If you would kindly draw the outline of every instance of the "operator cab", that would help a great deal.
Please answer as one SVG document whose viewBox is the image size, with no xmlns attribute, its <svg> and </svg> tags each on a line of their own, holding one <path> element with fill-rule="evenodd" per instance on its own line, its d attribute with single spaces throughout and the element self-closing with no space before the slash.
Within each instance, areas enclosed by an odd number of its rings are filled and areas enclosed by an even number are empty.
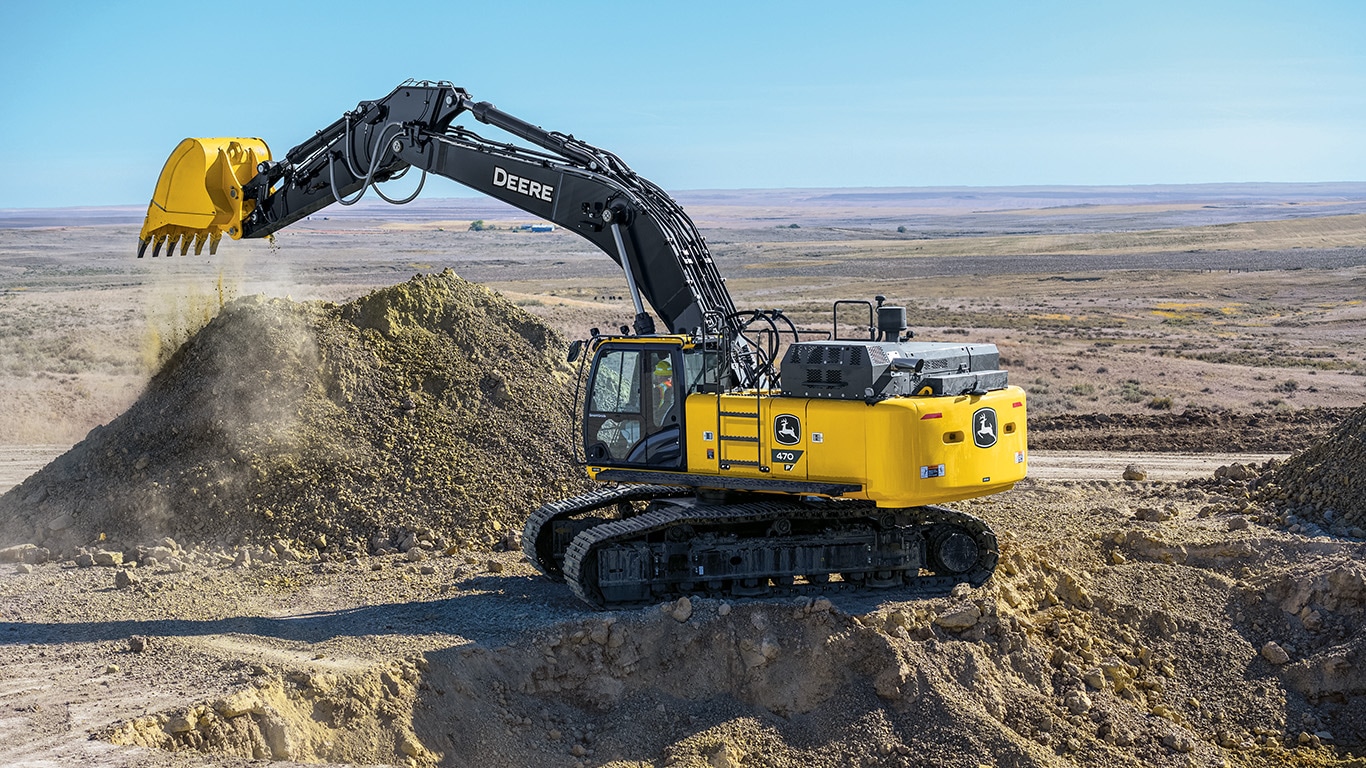
<svg viewBox="0 0 1366 768">
<path fill-rule="evenodd" d="M 715 382 L 715 374 L 707 376 L 707 369 L 715 367 L 719 357 L 683 343 L 681 339 L 633 337 L 601 342 L 597 347 L 588 380 L 583 427 L 583 437 L 586 459 L 594 465 L 675 469 L 683 468 L 684 402 L 687 396 Z"/>
</svg>

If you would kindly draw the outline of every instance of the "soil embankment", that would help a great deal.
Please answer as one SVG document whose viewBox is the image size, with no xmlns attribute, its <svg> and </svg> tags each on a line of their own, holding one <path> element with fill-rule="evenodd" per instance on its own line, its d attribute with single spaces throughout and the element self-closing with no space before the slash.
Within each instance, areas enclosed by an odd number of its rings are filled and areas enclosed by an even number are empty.
<svg viewBox="0 0 1366 768">
<path fill-rule="evenodd" d="M 1271 409 L 1255 412 L 1239 412 L 1223 409 L 1192 407 L 1178 413 L 1073 413 L 1050 416 L 1031 416 L 1029 420 L 1030 449 L 1073 451 L 1158 451 L 1176 453 L 1293 453 L 1319 444 L 1327 434 L 1354 413 L 1352 408 Z"/>
</svg>

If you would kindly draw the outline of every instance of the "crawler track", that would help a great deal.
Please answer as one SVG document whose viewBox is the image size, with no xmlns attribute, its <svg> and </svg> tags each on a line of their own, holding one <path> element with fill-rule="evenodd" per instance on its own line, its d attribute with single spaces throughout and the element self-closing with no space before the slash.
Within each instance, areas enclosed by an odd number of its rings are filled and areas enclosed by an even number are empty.
<svg viewBox="0 0 1366 768">
<path fill-rule="evenodd" d="M 694 492 L 691 488 L 657 485 L 622 485 L 600 489 L 547 504 L 536 510 L 528 519 L 521 540 L 522 549 L 528 560 L 547 577 L 558 581 L 563 579 L 563 573 L 557 551 L 562 554 L 564 547 L 555 547 L 557 537 L 566 545 L 576 532 L 594 523 L 602 522 L 603 518 L 574 519 L 605 508 L 640 501 L 688 496 Z"/>
<path fill-rule="evenodd" d="M 656 498 L 646 512 L 621 519 L 571 518 L 618 502 L 651 497 L 646 487 L 632 486 L 597 492 L 543 507 L 529 522 L 523 545 L 529 557 L 554 577 L 563 578 L 576 596 L 595 608 L 647 603 L 666 595 L 698 593 L 718 593 L 741 596 L 814 593 L 855 588 L 903 588 L 918 596 L 945 593 L 958 583 L 981 584 L 992 575 L 998 556 L 996 536 L 981 519 L 940 506 L 882 511 L 869 502 L 849 501 L 807 502 L 783 500 L 756 500 L 745 503 L 701 504 L 678 488 L 664 487 L 669 496 Z M 561 557 L 553 544 L 571 537 Z"/>
</svg>

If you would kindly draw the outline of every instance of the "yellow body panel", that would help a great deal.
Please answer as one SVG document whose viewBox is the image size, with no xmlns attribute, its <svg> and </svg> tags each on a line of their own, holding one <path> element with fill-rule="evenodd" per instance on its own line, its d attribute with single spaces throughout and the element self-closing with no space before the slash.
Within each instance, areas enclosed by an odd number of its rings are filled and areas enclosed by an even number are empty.
<svg viewBox="0 0 1366 768">
<path fill-rule="evenodd" d="M 259 163 L 270 160 L 270 151 L 263 140 L 255 138 L 233 137 L 229 138 L 187 138 L 180 143 L 169 157 L 157 182 L 139 238 L 142 242 L 156 242 L 158 251 L 165 242 L 173 249 L 179 243 L 183 255 L 193 241 L 197 254 L 206 240 L 214 247 L 225 232 L 234 239 L 241 238 L 243 217 L 251 213 L 254 203 L 243 198 L 242 187 L 256 175 Z"/>
<path fill-rule="evenodd" d="M 1015 386 L 977 396 L 893 398 L 869 405 L 861 401 L 814 399 L 767 394 L 692 394 L 685 403 L 686 473 L 775 480 L 831 482 L 861 486 L 844 497 L 868 499 L 889 508 L 948 502 L 1002 492 L 1027 475 L 1026 394 Z M 994 421 L 982 416 L 984 409 L 993 412 Z M 589 467 L 594 476 L 602 468 Z M 991 440 L 989 448 L 977 445 Z"/>
</svg>

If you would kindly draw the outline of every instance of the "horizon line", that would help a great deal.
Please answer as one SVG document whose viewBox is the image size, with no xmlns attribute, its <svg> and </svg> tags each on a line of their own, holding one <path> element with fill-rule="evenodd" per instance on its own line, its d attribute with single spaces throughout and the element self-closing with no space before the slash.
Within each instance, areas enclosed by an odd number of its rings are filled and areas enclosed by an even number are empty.
<svg viewBox="0 0 1366 768">
<path fill-rule="evenodd" d="M 1052 183 L 991 185 L 861 186 L 717 187 L 694 188 L 669 191 L 674 196 L 708 193 L 789 193 L 852 192 L 921 192 L 975 190 L 991 191 L 1032 190 L 1147 190 L 1197 188 L 1278 187 L 1302 187 L 1361 186 L 1366 193 L 1366 180 L 1335 180 L 1331 181 L 1249 181 L 1126 183 L 1094 184 Z M 148 203 L 84 204 L 36 207 L 0 207 L 0 214 L 29 212 L 77 210 L 114 210 L 145 207 Z M 442 200 L 484 200 L 496 203 L 502 201 L 470 189 L 468 195 L 446 195 L 441 197 L 419 198 L 424 202 L 434 202 Z M 377 200 L 362 200 L 360 204 L 371 204 L 389 206 Z"/>
</svg>

